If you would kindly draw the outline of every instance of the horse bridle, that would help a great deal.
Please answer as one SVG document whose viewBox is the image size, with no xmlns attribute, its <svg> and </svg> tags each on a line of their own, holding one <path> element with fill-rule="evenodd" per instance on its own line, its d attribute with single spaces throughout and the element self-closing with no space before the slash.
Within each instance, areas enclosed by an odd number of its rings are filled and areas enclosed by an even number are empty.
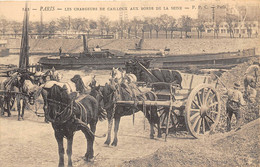
<svg viewBox="0 0 260 167">
<path fill-rule="evenodd" d="M 52 104 L 49 105 L 59 105 L 59 109 L 61 105 L 66 107 L 61 111 L 59 112 L 55 112 L 55 114 L 54 119 L 50 118 L 50 110 L 48 109 L 47 108 L 46 119 L 49 121 L 53 123 L 57 123 L 61 124 L 64 123 L 70 119 L 73 113 L 73 106 L 74 100 L 73 100 L 68 104 L 61 102 L 51 99 L 47 99 L 47 101 L 51 102 Z M 57 120 L 58 117 L 61 120 Z M 67 108 L 72 107 L 69 109 Z"/>
</svg>

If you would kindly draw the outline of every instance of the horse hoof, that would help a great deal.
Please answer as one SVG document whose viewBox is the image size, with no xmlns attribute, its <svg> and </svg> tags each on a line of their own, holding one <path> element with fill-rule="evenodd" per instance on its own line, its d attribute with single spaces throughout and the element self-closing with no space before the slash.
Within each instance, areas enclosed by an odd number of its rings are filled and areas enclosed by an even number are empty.
<svg viewBox="0 0 260 167">
<path fill-rule="evenodd" d="M 150 139 L 154 139 L 154 136 L 152 135 L 150 135 Z"/>
<path fill-rule="evenodd" d="M 107 141 L 103 144 L 108 145 L 111 143 L 108 141 Z"/>
<path fill-rule="evenodd" d="M 93 161 L 94 157 L 95 156 L 90 156 L 90 155 L 86 153 L 85 155 L 85 159 L 88 163 L 89 162 Z"/>
<path fill-rule="evenodd" d="M 162 135 L 161 134 L 156 137 L 161 138 L 162 138 Z"/>
<path fill-rule="evenodd" d="M 58 167 L 64 167 L 66 165 L 62 164 L 59 164 Z"/>
<path fill-rule="evenodd" d="M 117 146 L 117 142 L 114 142 L 110 145 L 114 146 Z"/>
</svg>

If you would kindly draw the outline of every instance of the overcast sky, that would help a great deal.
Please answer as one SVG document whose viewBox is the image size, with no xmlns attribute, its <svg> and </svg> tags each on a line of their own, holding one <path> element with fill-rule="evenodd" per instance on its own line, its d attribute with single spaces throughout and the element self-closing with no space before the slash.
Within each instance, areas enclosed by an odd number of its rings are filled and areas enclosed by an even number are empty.
<svg viewBox="0 0 260 167">
<path fill-rule="evenodd" d="M 37 1 L 29 2 L 28 6 L 30 9 L 30 21 L 40 21 L 41 11 L 43 15 L 43 21 L 49 21 L 64 16 L 70 16 L 73 18 L 79 17 L 83 17 L 96 20 L 102 15 L 109 17 L 110 20 L 118 20 L 121 14 L 129 19 L 136 17 L 142 18 L 143 17 L 152 17 L 159 16 L 163 14 L 167 14 L 172 16 L 178 18 L 182 15 L 188 15 L 193 18 L 197 18 L 198 5 L 205 2 L 218 2 L 216 3 L 226 2 L 223 0 L 187 0 L 157 1 L 140 1 L 135 0 L 129 1 L 83 1 L 79 2 L 71 1 L 61 1 L 51 2 L 46 0 L 44 1 Z M 0 17 L 4 17 L 9 20 L 23 21 L 23 9 L 26 3 L 22 1 L 18 1 L 12 2 L 0 1 Z M 248 0 L 229 0 L 229 4 L 232 3 L 236 4 L 237 1 L 249 3 Z M 249 0 L 259 4 L 260 0 Z"/>
</svg>

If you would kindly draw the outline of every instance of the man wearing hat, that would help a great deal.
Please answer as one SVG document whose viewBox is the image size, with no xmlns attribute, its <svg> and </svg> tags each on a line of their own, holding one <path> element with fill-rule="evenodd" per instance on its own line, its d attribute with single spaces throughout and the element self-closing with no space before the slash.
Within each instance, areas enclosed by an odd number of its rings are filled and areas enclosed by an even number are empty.
<svg viewBox="0 0 260 167">
<path fill-rule="evenodd" d="M 232 115 L 234 114 L 236 118 L 236 129 L 239 130 L 242 122 L 242 115 L 241 106 L 245 105 L 245 102 L 243 98 L 243 94 L 239 91 L 240 87 L 240 84 L 238 83 L 234 83 L 234 89 L 228 89 L 227 93 L 228 99 L 226 105 L 226 111 L 228 116 L 227 119 L 227 131 L 230 131 L 231 129 L 231 123 Z"/>
</svg>

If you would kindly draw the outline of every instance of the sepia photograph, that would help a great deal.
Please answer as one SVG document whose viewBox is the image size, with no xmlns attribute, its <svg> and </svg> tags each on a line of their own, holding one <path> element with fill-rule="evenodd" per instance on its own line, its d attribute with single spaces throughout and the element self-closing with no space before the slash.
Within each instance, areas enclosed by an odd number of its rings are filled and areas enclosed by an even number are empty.
<svg viewBox="0 0 260 167">
<path fill-rule="evenodd" d="M 260 166 L 260 120 L 259 116 L 260 98 L 260 38 L 258 34 L 260 27 L 260 0 L 86 0 L 70 0 L 8 1 L 0 0 L 0 167 L 114 167 L 179 167 L 252 166 Z"/>
</svg>

